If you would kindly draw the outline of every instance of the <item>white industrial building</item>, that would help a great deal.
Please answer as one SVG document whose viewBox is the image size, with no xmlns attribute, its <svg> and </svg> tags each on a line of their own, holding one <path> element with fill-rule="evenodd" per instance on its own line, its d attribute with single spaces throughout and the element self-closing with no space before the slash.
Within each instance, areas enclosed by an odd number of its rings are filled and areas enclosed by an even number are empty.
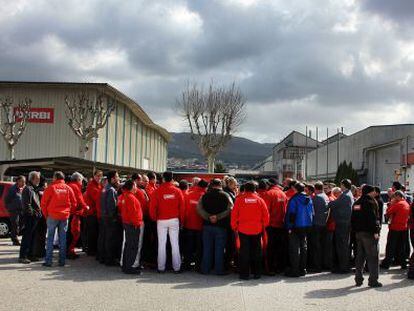
<svg viewBox="0 0 414 311">
<path fill-rule="evenodd" d="M 410 189 L 411 179 L 411 165 L 414 164 L 414 124 L 395 125 L 372 126 L 348 136 L 337 136 L 324 142 L 317 148 L 309 152 L 306 158 L 302 160 L 303 166 L 307 166 L 306 173 L 308 180 L 334 180 L 338 166 L 342 161 L 352 162 L 353 168 L 357 170 L 361 183 L 368 183 L 379 186 L 384 189 L 390 186 L 393 181 L 398 180 L 406 184 Z"/>
<path fill-rule="evenodd" d="M 167 153 L 167 146 L 170 136 L 165 129 L 155 124 L 137 103 L 107 83 L 62 83 L 40 82 L 0 82 L 0 98 L 9 96 L 18 101 L 27 97 L 31 99 L 31 115 L 27 128 L 15 148 L 15 161 L 10 161 L 5 141 L 0 136 L 0 175 L 14 175 L 35 168 L 48 172 L 58 169 L 69 171 L 77 170 L 86 171 L 91 171 L 94 167 L 106 170 L 111 169 L 117 169 L 122 172 L 129 173 L 135 170 L 151 170 L 159 172 L 166 169 Z M 98 139 L 94 139 L 84 159 L 79 156 L 80 140 L 70 129 L 65 111 L 65 96 L 76 96 L 81 93 L 86 93 L 92 98 L 103 95 L 107 101 L 115 102 L 115 109 L 112 113 L 106 126 L 100 130 Z"/>
</svg>

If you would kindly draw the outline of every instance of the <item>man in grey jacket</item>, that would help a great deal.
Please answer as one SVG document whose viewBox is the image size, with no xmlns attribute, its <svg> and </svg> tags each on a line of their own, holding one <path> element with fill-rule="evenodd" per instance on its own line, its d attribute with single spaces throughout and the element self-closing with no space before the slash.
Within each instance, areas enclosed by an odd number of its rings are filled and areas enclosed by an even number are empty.
<svg viewBox="0 0 414 311">
<path fill-rule="evenodd" d="M 312 200 L 313 200 L 314 213 L 313 224 L 311 235 L 311 251 L 313 268 L 316 272 L 320 272 L 323 267 L 323 259 L 325 252 L 325 244 L 327 232 L 326 231 L 326 224 L 327 220 L 329 199 L 325 193 L 323 189 L 324 186 L 322 182 L 318 182 L 314 184 L 315 191 L 315 195 Z"/>
<path fill-rule="evenodd" d="M 22 192 L 25 185 L 25 176 L 18 176 L 15 181 L 15 183 L 9 190 L 5 198 L 5 205 L 10 216 L 11 238 L 13 245 L 20 245 L 18 238 L 19 229 L 19 225 L 21 221 L 22 205 Z"/>
<path fill-rule="evenodd" d="M 354 198 L 351 192 L 352 182 L 348 179 L 343 179 L 341 183 L 342 194 L 334 201 L 329 204 L 329 208 L 331 209 L 332 216 L 335 222 L 335 230 L 334 234 L 335 244 L 335 251 L 337 262 L 337 266 L 333 268 L 333 273 L 339 273 L 341 274 L 350 272 L 349 261 L 350 226 L 351 222 L 352 207 L 354 202 Z"/>
</svg>

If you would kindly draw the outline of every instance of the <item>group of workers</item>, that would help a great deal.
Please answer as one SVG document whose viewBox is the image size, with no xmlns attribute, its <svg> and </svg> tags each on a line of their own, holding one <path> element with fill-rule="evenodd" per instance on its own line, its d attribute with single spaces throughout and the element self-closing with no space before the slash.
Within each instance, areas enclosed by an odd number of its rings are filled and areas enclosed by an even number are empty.
<svg viewBox="0 0 414 311">
<path fill-rule="evenodd" d="M 205 274 L 224 275 L 236 270 L 242 280 L 261 278 L 262 273 L 272 276 L 281 273 L 290 277 L 299 277 L 311 272 L 329 271 L 342 274 L 349 273 L 355 265 L 355 286 L 362 286 L 364 270 L 369 270 L 368 286 L 373 287 L 383 286 L 378 280 L 379 268 L 387 269 L 396 264 L 406 270 L 411 243 L 414 247 L 414 231 L 413 210 L 401 184 L 395 181 L 388 192 L 390 199 L 385 214 L 389 227 L 385 257 L 379 266 L 379 242 L 384 206 L 380 189 L 371 185 L 353 186 L 349 179 L 342 180 L 339 187 L 330 183 L 305 184 L 288 178 L 281 185 L 274 179 L 246 182 L 240 186 L 234 177 L 226 176 L 223 180 L 213 179 L 209 181 L 195 177 L 191 183 L 184 180 L 174 181 L 172 172 L 164 172 L 159 183 L 155 173 L 134 174 L 122 182 L 116 170 L 104 174 L 98 169 L 85 187 L 83 175 L 75 171 L 68 179 L 62 172 L 55 172 L 49 186 L 38 172 L 32 171 L 27 178 L 18 176 L 6 196 L 5 202 L 10 214 L 13 244 L 20 245 L 19 262 L 25 265 L 44 257 L 44 267 L 52 267 L 54 247 L 59 247 L 59 266 L 64 266 L 67 258 L 76 260 L 80 246 L 87 255 L 95 257 L 100 263 L 110 266 L 120 266 L 123 272 L 129 274 L 141 274 L 144 267 L 156 268 L 159 274 L 171 269 L 175 273 L 192 270 Z M 412 255 L 407 276 L 414 279 L 414 257 Z M 20 225 L 22 236 L 21 243 L 18 238 Z"/>
</svg>

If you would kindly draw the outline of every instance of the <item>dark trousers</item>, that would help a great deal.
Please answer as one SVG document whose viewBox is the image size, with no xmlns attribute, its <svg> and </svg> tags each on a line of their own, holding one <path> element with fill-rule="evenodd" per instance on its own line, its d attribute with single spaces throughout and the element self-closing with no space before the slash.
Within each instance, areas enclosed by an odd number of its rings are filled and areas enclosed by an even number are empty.
<svg viewBox="0 0 414 311">
<path fill-rule="evenodd" d="M 305 230 L 295 231 L 293 229 L 289 235 L 289 248 L 290 270 L 291 274 L 297 276 L 301 275 L 306 272 L 307 254 L 307 233 Z"/>
<path fill-rule="evenodd" d="M 323 258 L 325 253 L 324 249 L 326 244 L 325 240 L 326 240 L 327 231 L 326 230 L 326 226 L 316 226 L 316 225 L 312 227 L 312 229 L 310 235 L 311 260 L 312 266 L 315 270 L 322 270 L 323 264 Z"/>
<path fill-rule="evenodd" d="M 184 269 L 190 269 L 192 263 L 195 263 L 195 271 L 199 271 L 201 266 L 202 250 L 202 231 L 198 230 L 184 229 L 183 234 L 183 248 L 184 252 L 183 265 Z"/>
<path fill-rule="evenodd" d="M 224 261 L 225 269 L 230 270 L 234 265 L 235 267 L 237 263 L 236 256 L 236 251 L 235 234 L 229 225 L 226 230 L 227 230 L 227 237 L 225 249 Z"/>
<path fill-rule="evenodd" d="M 266 259 L 269 272 L 279 273 L 284 271 L 286 267 L 287 263 L 288 251 L 288 246 L 287 240 L 288 242 L 287 232 L 285 228 L 268 227 L 266 230 L 268 237 L 267 254 Z"/>
<path fill-rule="evenodd" d="M 105 241 L 104 244 L 104 248 L 105 264 L 110 265 L 115 265 L 119 264 L 119 261 L 121 257 L 122 248 L 123 232 L 123 228 L 121 223 L 117 220 L 109 219 L 105 219 L 104 223 L 105 227 L 105 233 L 104 237 Z"/>
<path fill-rule="evenodd" d="M 261 275 L 262 259 L 261 234 L 255 235 L 247 235 L 239 232 L 240 245 L 239 258 L 239 270 L 241 278 L 248 278 L 251 272 L 256 277 Z"/>
<path fill-rule="evenodd" d="M 20 223 L 19 224 L 20 220 L 21 217 L 19 213 L 11 213 L 9 218 L 10 222 L 10 235 L 12 242 L 18 242 L 18 238 Z"/>
<path fill-rule="evenodd" d="M 201 269 L 203 274 L 209 274 L 214 264 L 214 269 L 216 274 L 224 274 L 224 254 L 227 237 L 227 229 L 218 226 L 204 225 L 202 233 L 203 241 L 203 250 L 202 265 Z"/>
<path fill-rule="evenodd" d="M 349 253 L 350 233 L 350 229 L 349 224 L 343 223 L 336 223 L 334 234 L 335 244 L 335 251 L 337 262 L 337 267 L 334 267 L 334 270 L 340 272 L 349 272 Z"/>
<path fill-rule="evenodd" d="M 393 259 L 394 260 L 402 265 L 400 266 L 405 266 L 407 258 L 406 255 L 405 248 L 407 236 L 407 230 L 401 231 L 389 230 L 387 238 L 387 241 L 385 257 L 381 265 L 384 267 L 388 267 L 393 263 Z"/>
<path fill-rule="evenodd" d="M 122 271 L 125 273 L 134 273 L 139 266 L 139 264 L 135 267 L 134 265 L 136 262 L 138 255 L 139 250 L 140 231 L 140 227 L 136 227 L 128 224 L 123 224 L 124 234 L 124 239 L 122 257 Z"/>
<path fill-rule="evenodd" d="M 147 218 L 146 220 L 145 218 L 145 229 L 143 237 L 143 249 L 142 258 L 145 263 L 156 266 L 157 262 L 157 255 L 158 243 L 157 230 L 157 226 L 156 222 L 151 220 Z M 168 255 L 171 252 L 167 252 Z"/>
<path fill-rule="evenodd" d="M 85 252 L 87 252 L 88 248 L 87 229 L 87 217 L 83 216 L 81 218 L 80 216 L 81 222 L 81 227 L 80 238 L 82 246 L 82 250 Z"/>
<path fill-rule="evenodd" d="M 369 271 L 369 283 L 372 284 L 376 283 L 378 280 L 379 268 L 378 263 L 379 263 L 378 240 L 374 238 L 374 234 L 365 232 L 356 232 L 355 235 L 357 245 L 357 249 L 355 261 L 355 282 L 362 282 L 365 263 L 367 263 Z"/>
<path fill-rule="evenodd" d="M 87 255 L 92 256 L 96 255 L 97 251 L 98 238 L 99 234 L 99 225 L 97 217 L 93 215 L 90 215 L 86 217 L 86 237 L 88 249 L 87 250 Z"/>
<path fill-rule="evenodd" d="M 47 228 L 46 219 L 43 217 L 39 219 L 36 227 L 35 234 L 31 256 L 37 258 L 41 258 L 45 257 L 46 251 L 46 236 Z"/>
<path fill-rule="evenodd" d="M 101 219 L 98 219 L 99 224 L 99 228 L 97 246 L 97 251 L 96 258 L 100 263 L 104 263 L 105 261 L 105 237 L 106 233 L 105 229 L 106 227 L 103 218 L 99 218 Z"/>
<path fill-rule="evenodd" d="M 323 250 L 324 249 L 323 254 L 324 252 L 323 259 L 323 269 L 330 270 L 332 269 L 333 264 L 334 238 L 333 240 L 334 235 L 334 231 L 326 231 L 326 233 Z"/>
<path fill-rule="evenodd" d="M 32 253 L 32 251 L 34 243 L 35 234 L 39 218 L 35 217 L 36 216 L 25 215 L 23 218 L 23 232 L 20 250 L 20 254 L 19 257 L 21 258 L 25 258 L 29 257 Z"/>
</svg>

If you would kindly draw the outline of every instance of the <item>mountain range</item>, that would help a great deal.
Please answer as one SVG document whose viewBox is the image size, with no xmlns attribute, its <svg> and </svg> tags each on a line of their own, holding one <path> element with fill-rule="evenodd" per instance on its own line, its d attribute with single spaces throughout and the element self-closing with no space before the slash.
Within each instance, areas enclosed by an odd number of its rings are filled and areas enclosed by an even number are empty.
<svg viewBox="0 0 414 311">
<path fill-rule="evenodd" d="M 227 164 L 235 164 L 239 166 L 252 167 L 263 160 L 271 154 L 274 144 L 268 143 L 259 143 L 245 138 L 234 136 L 228 144 L 218 156 L 217 159 Z M 172 138 L 168 146 L 168 157 L 171 158 L 187 159 L 196 158 L 200 160 L 204 160 L 195 142 L 191 138 L 191 133 L 170 133 Z"/>
</svg>

